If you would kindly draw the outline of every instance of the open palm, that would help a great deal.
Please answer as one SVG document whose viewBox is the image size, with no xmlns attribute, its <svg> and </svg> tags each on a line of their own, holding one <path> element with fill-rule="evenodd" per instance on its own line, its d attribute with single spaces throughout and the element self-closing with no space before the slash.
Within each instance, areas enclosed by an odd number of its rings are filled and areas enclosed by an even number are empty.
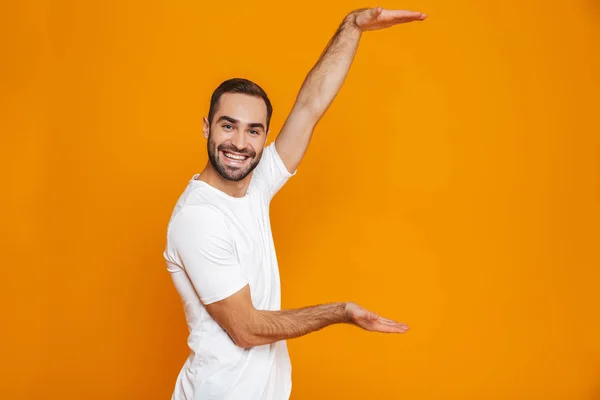
<svg viewBox="0 0 600 400">
<path fill-rule="evenodd" d="M 355 22 L 357 27 L 362 31 L 366 31 L 384 29 L 398 24 L 416 21 L 422 21 L 428 16 L 422 13 L 404 10 L 393 10 L 383 9 L 379 6 L 374 8 L 363 9 L 355 11 Z"/>
<path fill-rule="evenodd" d="M 368 331 L 388 333 L 405 333 L 410 328 L 405 324 L 388 319 L 382 317 L 373 312 L 367 310 L 354 303 L 346 303 L 346 311 L 350 320 L 350 322 Z"/>
</svg>

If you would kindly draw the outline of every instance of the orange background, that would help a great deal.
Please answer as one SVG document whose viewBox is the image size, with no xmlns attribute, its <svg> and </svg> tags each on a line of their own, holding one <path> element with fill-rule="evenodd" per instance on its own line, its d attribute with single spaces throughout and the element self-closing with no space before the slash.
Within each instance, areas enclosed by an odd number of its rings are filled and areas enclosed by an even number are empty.
<svg viewBox="0 0 600 400">
<path fill-rule="evenodd" d="M 272 221 L 281 270 L 284 309 L 348 299 L 413 327 L 407 335 L 387 336 L 340 325 L 288 342 L 293 366 L 293 399 L 600 399 L 599 247 L 600 239 L 600 99 L 600 4 L 595 0 L 559 2 L 475 2 L 460 0 L 380 4 L 429 13 L 428 21 L 365 34 L 344 88 L 318 127 L 303 165 L 272 203 Z M 0 10 L 2 173 L 3 188 L 2 225 L 3 258 L 0 398 L 13 399 L 168 399 L 187 354 L 184 312 L 162 259 L 167 223 L 174 203 L 192 175 L 201 171 L 207 159 L 201 124 L 212 91 L 222 80 L 239 75 L 262 84 L 275 105 L 271 141 L 289 112 L 301 82 L 347 11 L 370 4 L 353 1 L 251 2 L 147 1 L 4 1 Z"/>
</svg>

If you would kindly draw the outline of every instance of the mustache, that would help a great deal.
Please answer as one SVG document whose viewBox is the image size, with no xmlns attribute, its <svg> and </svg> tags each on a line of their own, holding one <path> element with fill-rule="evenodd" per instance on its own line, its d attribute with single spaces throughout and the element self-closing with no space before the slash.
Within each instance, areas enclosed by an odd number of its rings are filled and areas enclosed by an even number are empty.
<svg viewBox="0 0 600 400">
<path fill-rule="evenodd" d="M 216 149 L 225 152 L 229 152 L 241 154 L 252 157 L 256 156 L 255 152 L 247 148 L 242 150 L 236 148 L 235 146 L 231 145 L 221 145 Z"/>
</svg>

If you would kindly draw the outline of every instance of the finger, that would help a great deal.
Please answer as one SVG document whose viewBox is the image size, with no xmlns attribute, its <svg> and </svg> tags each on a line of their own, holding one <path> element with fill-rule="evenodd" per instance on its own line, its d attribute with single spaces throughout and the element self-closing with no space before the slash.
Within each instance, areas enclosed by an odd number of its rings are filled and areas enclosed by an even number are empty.
<svg viewBox="0 0 600 400">
<path fill-rule="evenodd" d="M 404 329 L 409 329 L 409 326 L 406 324 L 402 323 L 389 319 L 381 317 L 379 317 L 379 322 L 382 324 L 392 326 L 398 326 L 406 328 Z"/>
<path fill-rule="evenodd" d="M 404 333 L 408 331 L 409 330 L 408 326 L 407 326 L 403 324 L 385 324 L 379 323 L 374 325 L 372 329 L 375 331 L 385 333 Z"/>
<path fill-rule="evenodd" d="M 405 10 L 390 10 L 386 13 L 387 15 L 385 16 L 397 21 L 408 21 L 421 20 L 426 19 L 427 15 L 420 12 L 417 12 Z"/>
<path fill-rule="evenodd" d="M 396 324 L 400 322 L 394 320 L 385 318 L 383 317 L 379 317 L 379 319 L 382 323 L 395 324 Z"/>
<path fill-rule="evenodd" d="M 413 15 L 402 17 L 397 18 L 396 21 L 402 23 L 400 22 L 404 22 L 421 21 L 425 19 L 424 17 L 423 19 L 423 14 L 418 14 L 420 15 Z"/>
</svg>

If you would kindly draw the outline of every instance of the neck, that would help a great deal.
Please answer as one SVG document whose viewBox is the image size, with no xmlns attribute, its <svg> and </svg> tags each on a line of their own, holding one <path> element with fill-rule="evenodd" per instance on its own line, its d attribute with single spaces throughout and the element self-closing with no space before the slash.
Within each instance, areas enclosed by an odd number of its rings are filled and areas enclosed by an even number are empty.
<svg viewBox="0 0 600 400">
<path fill-rule="evenodd" d="M 248 174 L 245 178 L 239 181 L 230 181 L 223 178 L 214 168 L 209 159 L 209 161 L 203 170 L 196 179 L 203 181 L 230 196 L 239 198 L 245 196 L 248 187 L 253 173 Z"/>
</svg>

